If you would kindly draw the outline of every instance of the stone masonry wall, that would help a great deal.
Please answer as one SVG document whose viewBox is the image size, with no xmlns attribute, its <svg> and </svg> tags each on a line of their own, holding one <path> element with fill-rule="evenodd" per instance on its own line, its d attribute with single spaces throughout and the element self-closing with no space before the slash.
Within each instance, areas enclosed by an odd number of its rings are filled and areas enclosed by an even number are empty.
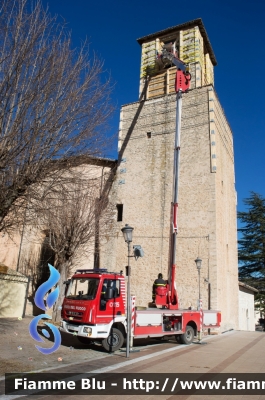
<svg viewBox="0 0 265 400">
<path fill-rule="evenodd" d="M 238 308 L 238 265 L 237 252 L 236 197 L 235 184 L 234 163 L 233 140 L 232 133 L 219 102 L 216 93 L 212 92 L 213 101 L 211 106 L 213 110 L 211 113 L 211 129 L 214 129 L 215 133 L 210 135 L 216 143 L 216 172 L 215 176 L 216 198 L 216 216 L 217 272 L 218 291 L 217 294 L 217 307 L 222 310 L 223 326 L 223 330 L 228 330 L 232 328 L 238 328 L 238 317 L 239 313 Z M 234 325 L 232 321 L 236 321 Z"/>
<path fill-rule="evenodd" d="M 223 330 L 237 326 L 238 283 L 237 282 L 235 202 L 233 157 L 227 156 L 221 140 L 216 141 L 218 168 L 213 171 L 212 164 L 212 150 L 210 127 L 209 96 L 212 86 L 192 90 L 183 95 L 180 164 L 179 199 L 176 284 L 181 308 L 191 307 L 196 310 L 199 290 L 198 274 L 194 260 L 199 255 L 202 259 L 200 288 L 204 308 L 208 309 L 208 280 L 211 285 L 211 309 L 221 309 L 223 317 L 222 326 Z M 132 293 L 136 295 L 136 306 L 147 306 L 152 297 L 152 284 L 160 271 L 167 277 L 169 264 L 170 217 L 171 207 L 176 106 L 176 95 L 169 95 L 146 101 L 125 105 L 121 111 L 119 143 L 120 163 L 111 193 L 111 202 L 123 205 L 123 220 L 119 222 L 114 221 L 108 240 L 101 247 L 101 265 L 117 271 L 124 270 L 127 263 L 127 247 L 120 229 L 127 223 L 134 228 L 133 244 L 139 244 L 144 248 L 145 256 L 137 261 L 131 258 L 132 271 L 131 282 Z M 224 115 L 218 127 L 218 136 L 223 135 L 231 143 L 231 132 L 227 130 L 227 124 Z M 227 187 L 224 202 L 220 198 L 222 180 Z M 222 113 L 216 97 L 216 113 Z"/>
</svg>

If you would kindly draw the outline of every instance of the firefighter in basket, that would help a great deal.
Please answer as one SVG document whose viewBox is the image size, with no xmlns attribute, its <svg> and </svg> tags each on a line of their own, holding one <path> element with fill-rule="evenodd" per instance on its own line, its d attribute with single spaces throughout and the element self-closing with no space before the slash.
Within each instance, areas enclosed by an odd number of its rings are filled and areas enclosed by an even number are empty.
<svg viewBox="0 0 265 400">
<path fill-rule="evenodd" d="M 163 277 L 162 273 L 159 273 L 158 276 L 158 278 L 154 281 L 153 286 L 152 298 L 152 302 L 155 303 L 156 293 L 156 289 L 161 288 L 166 288 L 167 283 L 163 278 Z"/>
</svg>

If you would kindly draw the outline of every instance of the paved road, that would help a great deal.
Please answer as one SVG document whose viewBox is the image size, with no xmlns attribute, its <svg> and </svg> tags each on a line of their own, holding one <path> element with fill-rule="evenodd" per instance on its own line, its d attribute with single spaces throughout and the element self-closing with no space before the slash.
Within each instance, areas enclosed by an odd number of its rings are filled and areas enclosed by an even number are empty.
<svg viewBox="0 0 265 400">
<path fill-rule="evenodd" d="M 62 353 L 54 354 L 45 357 L 49 366 L 49 372 L 66 372 L 77 378 L 80 374 L 97 373 L 139 373 L 143 375 L 147 373 L 198 373 L 202 374 L 209 373 L 264 373 L 265 381 L 265 359 L 264 355 L 265 341 L 265 332 L 255 332 L 233 331 L 217 336 L 212 336 L 205 339 L 206 345 L 193 344 L 189 346 L 178 345 L 175 341 L 148 343 L 144 347 L 141 342 L 138 347 L 141 351 L 130 354 L 130 358 L 126 359 L 126 352 L 118 352 L 112 355 L 104 353 L 98 348 L 86 349 L 81 347 L 70 350 L 66 345 L 57 351 Z M 227 399 L 265 399 L 265 395 L 255 396 L 251 395 L 217 396 L 196 396 L 191 394 L 183 396 L 160 395 L 159 399 L 166 400 L 182 400 L 216 399 L 220 400 Z M 58 358 L 63 353 L 71 351 L 71 356 L 58 362 Z M 158 397 L 139 393 L 138 398 L 149 399 L 157 399 Z M 40 393 L 36 398 L 50 400 L 55 396 L 44 396 Z M 55 398 L 71 399 L 75 396 L 57 396 Z M 14 399 L 19 397 L 1 396 L 1 399 Z M 124 400 L 135 398 L 135 396 L 123 396 Z M 98 399 L 98 396 L 88 395 L 91 400 Z M 103 399 L 113 398 L 116 396 L 101 396 Z M 32 346 L 32 341 L 31 337 L 27 343 Z M 78 396 L 78 399 L 87 398 L 88 396 Z M 32 395 L 23 399 L 32 399 Z M 1 386 L 3 391 L 3 381 L 0 381 Z M 19 354 L 24 350 L 16 350 Z M 13 345 L 11 353 L 15 349 Z M 23 332 L 22 325 L 25 321 L 20 325 Z M 44 358 L 41 354 L 42 362 Z"/>
<path fill-rule="evenodd" d="M 113 355 L 109 354 L 99 345 L 87 345 L 80 343 L 75 336 L 66 334 L 61 331 L 62 343 L 59 349 L 55 352 L 49 355 L 44 355 L 35 348 L 35 345 L 40 345 L 41 347 L 52 348 L 52 343 L 42 335 L 43 343 L 35 342 L 29 334 L 29 327 L 32 317 L 27 317 L 20 320 L 13 318 L 0 318 L 0 379 L 7 373 L 25 372 L 38 371 L 43 372 L 58 368 L 60 369 L 74 364 L 87 363 L 95 359 L 99 361 L 103 358 L 113 357 Z M 135 345 L 145 351 L 146 345 L 152 347 L 161 344 L 161 340 L 142 340 L 135 341 Z M 120 351 L 120 357 L 125 357 L 125 353 Z M 172 345 L 176 345 L 175 340 Z M 41 329 L 38 331 L 41 333 Z"/>
</svg>

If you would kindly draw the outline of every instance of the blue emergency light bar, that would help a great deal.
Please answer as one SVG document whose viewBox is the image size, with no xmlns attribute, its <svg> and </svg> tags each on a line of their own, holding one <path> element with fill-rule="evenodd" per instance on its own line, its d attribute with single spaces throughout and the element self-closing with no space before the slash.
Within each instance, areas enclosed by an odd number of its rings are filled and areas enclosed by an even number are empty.
<svg viewBox="0 0 265 400">
<path fill-rule="evenodd" d="M 109 271 L 106 269 L 101 268 L 99 269 L 80 269 L 76 270 L 75 274 L 76 273 L 97 273 L 101 274 L 99 273 L 105 273 Z"/>
<path fill-rule="evenodd" d="M 123 271 L 118 272 L 120 273 L 114 272 L 109 272 L 107 269 L 101 268 L 97 269 L 80 269 L 76 270 L 75 274 L 87 274 L 85 273 L 92 274 L 100 274 L 104 273 L 108 274 L 121 275 L 123 274 Z"/>
</svg>

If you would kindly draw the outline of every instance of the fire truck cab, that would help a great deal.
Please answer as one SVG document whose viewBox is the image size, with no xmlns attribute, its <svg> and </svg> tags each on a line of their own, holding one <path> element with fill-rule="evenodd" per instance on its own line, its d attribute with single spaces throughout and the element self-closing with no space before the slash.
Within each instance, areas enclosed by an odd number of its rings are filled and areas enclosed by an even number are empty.
<svg viewBox="0 0 265 400">
<path fill-rule="evenodd" d="M 61 322 L 61 330 L 77 336 L 80 341 L 84 343 L 88 343 L 88 339 L 101 341 L 104 348 L 109 351 L 115 351 L 123 345 L 126 329 L 125 302 L 125 283 L 124 276 L 120 273 L 109 272 L 105 269 L 93 270 L 77 270 L 67 285 L 61 313 L 63 319 Z"/>
</svg>

